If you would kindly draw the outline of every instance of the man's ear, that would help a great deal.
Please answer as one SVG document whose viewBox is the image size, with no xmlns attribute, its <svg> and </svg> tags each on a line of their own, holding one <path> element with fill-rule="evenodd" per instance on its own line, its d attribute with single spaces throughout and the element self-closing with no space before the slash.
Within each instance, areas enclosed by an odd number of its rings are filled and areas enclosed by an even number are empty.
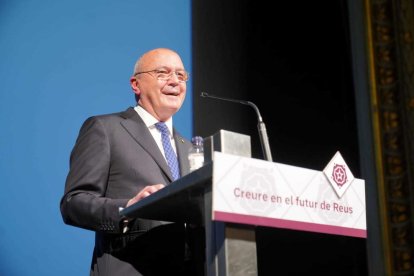
<svg viewBox="0 0 414 276">
<path fill-rule="evenodd" d="M 130 79 L 130 83 L 131 87 L 135 94 L 139 96 L 141 92 L 140 91 L 139 87 L 138 86 L 138 81 L 136 77 L 131 77 Z"/>
</svg>

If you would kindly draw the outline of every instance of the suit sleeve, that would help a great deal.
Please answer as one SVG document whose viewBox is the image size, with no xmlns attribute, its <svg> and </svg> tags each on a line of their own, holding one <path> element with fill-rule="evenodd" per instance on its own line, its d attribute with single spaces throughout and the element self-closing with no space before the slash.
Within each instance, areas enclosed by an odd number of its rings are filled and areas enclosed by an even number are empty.
<svg viewBox="0 0 414 276">
<path fill-rule="evenodd" d="M 85 121 L 81 128 L 75 145 L 71 153 L 70 160 L 70 169 L 66 181 L 64 195 L 61 200 L 60 207 L 62 216 L 65 223 L 71 225 L 95 231 L 101 231 L 109 233 L 121 233 L 122 219 L 119 213 L 119 207 L 124 207 L 129 199 L 114 199 L 105 197 L 105 193 L 108 185 L 108 177 L 110 166 L 110 143 L 104 125 L 95 117 L 91 117 Z"/>
</svg>

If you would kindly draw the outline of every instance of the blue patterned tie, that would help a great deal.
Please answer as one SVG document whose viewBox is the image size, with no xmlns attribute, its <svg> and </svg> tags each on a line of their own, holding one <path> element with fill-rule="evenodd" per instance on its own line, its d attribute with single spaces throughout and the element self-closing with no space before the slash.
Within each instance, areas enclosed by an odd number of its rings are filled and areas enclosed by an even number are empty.
<svg viewBox="0 0 414 276">
<path fill-rule="evenodd" d="M 159 122 L 155 124 L 156 128 L 161 132 L 162 139 L 162 143 L 164 150 L 165 156 L 174 180 L 177 180 L 180 176 L 179 167 L 177 157 L 173 149 L 170 141 L 169 132 L 168 128 L 164 122 Z"/>
</svg>

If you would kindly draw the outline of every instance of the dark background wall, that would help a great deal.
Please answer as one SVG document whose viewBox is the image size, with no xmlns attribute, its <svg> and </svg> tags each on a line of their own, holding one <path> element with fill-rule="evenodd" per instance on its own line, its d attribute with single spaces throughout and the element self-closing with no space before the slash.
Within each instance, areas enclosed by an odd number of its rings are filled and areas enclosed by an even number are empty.
<svg viewBox="0 0 414 276">
<path fill-rule="evenodd" d="M 358 143 L 348 24 L 349 17 L 345 0 L 306 1 L 224 1 L 193 1 L 193 36 L 194 134 L 207 137 L 222 129 L 250 135 L 252 143 L 252 154 L 254 158 L 263 158 L 258 133 L 256 115 L 252 107 L 198 97 L 202 91 L 219 96 L 251 101 L 257 105 L 266 125 L 273 157 L 273 161 L 322 171 L 336 151 L 340 151 L 356 177 L 360 177 Z M 353 238 L 278 229 L 257 228 L 259 275 L 276 275 L 277 271 L 282 275 L 314 272 L 318 274 L 353 275 L 367 275 L 366 247 L 365 240 Z"/>
</svg>

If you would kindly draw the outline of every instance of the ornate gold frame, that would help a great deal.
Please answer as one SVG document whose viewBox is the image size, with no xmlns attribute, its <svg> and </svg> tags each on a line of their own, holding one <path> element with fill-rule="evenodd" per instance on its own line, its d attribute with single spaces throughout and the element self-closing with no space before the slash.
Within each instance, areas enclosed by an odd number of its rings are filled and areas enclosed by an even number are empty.
<svg viewBox="0 0 414 276">
<path fill-rule="evenodd" d="M 413 1 L 407 0 L 365 0 L 366 16 L 366 28 L 368 51 L 368 59 L 373 139 L 375 152 L 380 229 L 382 230 L 382 243 L 384 264 L 382 264 L 387 275 L 414 275 L 414 131 L 414 8 Z"/>
</svg>

